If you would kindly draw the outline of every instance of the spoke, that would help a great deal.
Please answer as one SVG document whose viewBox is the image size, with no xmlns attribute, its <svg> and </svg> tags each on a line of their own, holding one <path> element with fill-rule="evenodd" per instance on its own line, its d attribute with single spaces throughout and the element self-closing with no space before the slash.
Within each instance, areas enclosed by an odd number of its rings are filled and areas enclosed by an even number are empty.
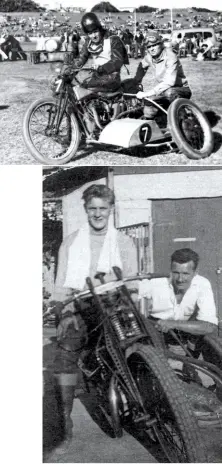
<svg viewBox="0 0 222 464">
<path fill-rule="evenodd" d="M 178 117 L 179 122 L 179 126 L 184 137 L 187 143 L 189 143 L 192 147 L 198 151 L 199 151 L 203 148 L 204 144 L 204 133 L 198 118 L 198 115 L 193 112 L 191 108 L 183 107 L 180 110 Z"/>
<path fill-rule="evenodd" d="M 175 429 L 175 425 L 166 418 L 165 423 L 161 412 L 156 412 L 157 418 L 159 415 L 158 425 L 154 426 L 154 430 L 160 443 L 170 462 L 186 462 L 187 457 L 183 441 L 180 438 L 178 434 L 180 432 Z"/>
<path fill-rule="evenodd" d="M 29 130 L 31 139 L 33 144 L 39 153 L 43 156 L 51 159 L 55 159 L 61 157 L 65 155 L 70 145 L 71 141 L 71 122 L 69 116 L 66 114 L 64 115 L 59 128 L 58 134 L 55 134 L 55 127 L 54 127 L 56 112 L 56 107 L 52 104 L 44 104 L 39 107 L 33 112 L 29 125 Z"/>
<path fill-rule="evenodd" d="M 176 419 L 166 397 L 158 380 L 152 372 L 144 363 L 137 363 L 135 380 L 137 380 L 137 384 L 140 386 L 140 390 L 144 399 L 144 406 L 151 414 L 153 416 L 157 418 L 157 423 L 154 428 L 157 438 L 163 450 L 170 462 L 186 462 L 186 452 L 183 440 L 180 436 L 180 430 L 177 428 Z"/>
</svg>

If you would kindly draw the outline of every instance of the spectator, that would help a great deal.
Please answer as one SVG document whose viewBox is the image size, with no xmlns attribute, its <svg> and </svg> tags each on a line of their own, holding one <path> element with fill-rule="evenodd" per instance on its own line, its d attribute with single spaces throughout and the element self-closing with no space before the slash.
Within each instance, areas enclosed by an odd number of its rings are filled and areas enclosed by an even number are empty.
<svg viewBox="0 0 222 464">
<path fill-rule="evenodd" d="M 79 57 L 79 43 L 81 38 L 79 33 L 76 28 L 75 30 L 74 28 L 72 35 L 71 34 L 71 39 L 72 51 L 73 59 L 77 59 L 75 58 Z"/>
</svg>

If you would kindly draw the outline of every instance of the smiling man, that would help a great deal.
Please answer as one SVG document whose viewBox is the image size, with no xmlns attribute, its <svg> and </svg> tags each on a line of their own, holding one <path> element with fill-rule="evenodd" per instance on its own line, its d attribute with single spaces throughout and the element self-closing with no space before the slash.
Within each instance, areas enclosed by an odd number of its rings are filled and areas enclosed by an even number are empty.
<svg viewBox="0 0 222 464">
<path fill-rule="evenodd" d="M 148 69 L 152 70 L 155 79 L 157 83 L 153 88 L 148 91 L 143 92 L 141 91 L 136 94 L 138 99 L 142 99 L 146 97 L 152 97 L 153 100 L 160 101 L 164 98 L 167 103 L 171 103 L 174 99 L 181 97 L 190 99 L 191 95 L 191 91 L 186 77 L 183 70 L 181 63 L 176 54 L 171 47 L 165 47 L 161 35 L 154 31 L 150 31 L 147 36 L 146 41 L 146 45 L 147 53 L 144 58 L 138 66 L 135 78 L 137 81 L 141 82 Z M 157 113 L 158 109 L 151 105 L 146 100 L 144 111 L 144 115 L 149 118 L 154 117 Z"/>
<path fill-rule="evenodd" d="M 78 380 L 78 360 L 87 338 L 87 333 L 95 328 L 98 324 L 97 309 L 90 300 L 84 303 L 84 311 L 75 315 L 75 306 L 71 303 L 63 309 L 63 303 L 72 296 L 86 288 L 86 278 L 90 277 L 95 286 L 101 284 L 97 273 L 104 273 L 106 283 L 115 278 L 112 267 L 117 266 L 122 270 L 123 276 L 137 274 L 137 255 L 135 246 L 132 239 L 119 231 L 114 227 L 112 214 L 115 201 L 114 192 L 105 185 L 98 185 L 94 184 L 87 188 L 83 193 L 84 208 L 86 213 L 86 221 L 79 230 L 75 231 L 64 240 L 60 248 L 58 262 L 58 267 L 54 292 L 50 306 L 58 317 L 57 336 L 58 343 L 54 363 L 54 371 L 59 390 L 61 401 L 60 408 L 63 412 L 64 426 L 64 441 L 60 447 L 60 451 L 64 453 L 72 435 L 72 425 L 71 415 L 75 391 Z"/>
<path fill-rule="evenodd" d="M 156 326 L 160 331 L 167 332 L 171 329 L 176 329 L 194 335 L 203 335 L 211 333 L 216 329 L 218 322 L 214 298 L 211 285 L 208 279 L 199 275 L 197 271 L 199 260 L 198 254 L 189 248 L 175 250 L 171 257 L 171 273 L 169 279 L 156 279 L 148 281 L 145 280 L 140 283 L 140 296 L 148 298 L 149 311 L 149 315 L 157 320 Z"/>
</svg>

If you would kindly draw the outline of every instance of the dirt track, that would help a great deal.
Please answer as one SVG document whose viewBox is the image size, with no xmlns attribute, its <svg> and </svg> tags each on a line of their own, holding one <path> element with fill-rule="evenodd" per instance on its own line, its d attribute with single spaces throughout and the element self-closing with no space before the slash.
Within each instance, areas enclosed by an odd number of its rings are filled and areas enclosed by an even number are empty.
<svg viewBox="0 0 222 464">
<path fill-rule="evenodd" d="M 37 164 L 28 151 L 24 144 L 22 136 L 22 122 L 24 113 L 28 105 L 33 101 L 44 96 L 48 96 L 50 92 L 48 83 L 52 73 L 49 63 L 33 65 L 23 61 L 0 63 L 0 131 L 1 135 L 0 164 Z M 221 119 L 222 107 L 220 84 L 217 77 L 221 75 L 222 65 L 222 58 L 215 62 L 195 62 L 188 58 L 183 60 L 183 65 L 193 92 L 193 100 L 205 111 L 210 112 L 214 119 L 215 149 L 209 158 L 197 161 L 188 160 L 185 155 L 172 153 L 164 154 L 155 153 L 143 155 L 139 157 L 127 154 L 127 150 L 123 155 L 91 148 L 79 152 L 75 160 L 74 165 L 122 165 L 126 164 L 151 165 L 165 164 L 170 165 L 214 165 L 221 164 L 222 158 L 222 123 Z M 131 76 L 134 74 L 139 61 L 131 60 L 130 66 Z M 151 81 L 146 76 L 143 87 L 148 88 Z M 125 71 L 123 77 L 127 77 Z"/>
</svg>

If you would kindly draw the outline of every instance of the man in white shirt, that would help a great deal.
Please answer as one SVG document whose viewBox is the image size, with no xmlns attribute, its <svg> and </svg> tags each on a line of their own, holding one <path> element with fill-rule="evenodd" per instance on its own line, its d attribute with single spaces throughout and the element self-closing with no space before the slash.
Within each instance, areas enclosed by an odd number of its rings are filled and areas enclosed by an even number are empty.
<svg viewBox="0 0 222 464">
<path fill-rule="evenodd" d="M 140 297 L 146 297 L 148 300 L 148 308 L 149 316 L 157 319 L 156 326 L 159 330 L 166 333 L 171 329 L 177 329 L 192 335 L 203 335 L 213 333 L 217 327 L 218 323 L 217 313 L 211 285 L 208 279 L 199 275 L 197 271 L 199 260 L 198 254 L 189 248 L 175 250 L 171 257 L 171 269 L 170 278 L 147 280 L 142 281 L 140 285 Z"/>
</svg>

